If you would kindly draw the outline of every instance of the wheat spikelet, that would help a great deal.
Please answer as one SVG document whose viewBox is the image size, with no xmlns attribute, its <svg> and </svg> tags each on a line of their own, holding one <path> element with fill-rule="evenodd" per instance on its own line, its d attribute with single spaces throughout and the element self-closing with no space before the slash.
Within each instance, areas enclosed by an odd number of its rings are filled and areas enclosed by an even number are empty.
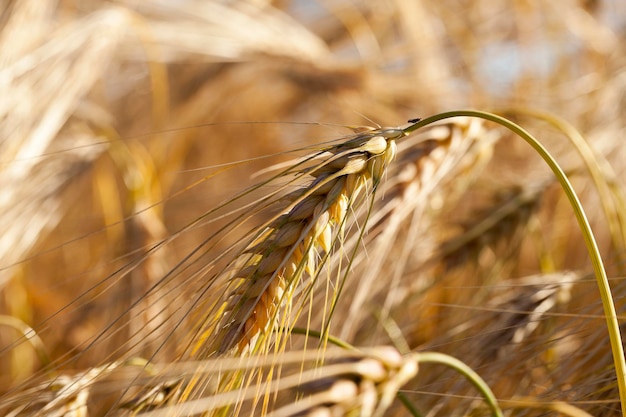
<svg viewBox="0 0 626 417">
<path fill-rule="evenodd" d="M 224 317 L 219 321 L 216 349 L 223 352 L 236 346 L 241 353 L 252 347 L 260 334 L 270 332 L 278 320 L 278 311 L 281 306 L 289 303 L 300 279 L 305 274 L 314 278 L 318 271 L 320 253 L 328 253 L 337 238 L 340 242 L 349 208 L 356 202 L 361 190 L 368 186 L 376 188 L 396 152 L 396 139 L 405 136 L 404 130 L 391 128 L 367 131 L 344 143 L 327 149 L 324 155 L 327 160 L 303 171 L 315 179 L 307 186 L 287 195 L 288 209 L 261 231 L 260 237 L 244 251 L 251 254 L 231 278 L 230 297 L 224 307 Z"/>
</svg>

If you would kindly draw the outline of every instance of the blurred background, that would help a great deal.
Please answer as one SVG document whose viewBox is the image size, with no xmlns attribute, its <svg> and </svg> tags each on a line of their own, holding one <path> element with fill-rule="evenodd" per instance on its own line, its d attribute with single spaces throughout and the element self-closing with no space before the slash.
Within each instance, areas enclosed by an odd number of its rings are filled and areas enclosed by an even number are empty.
<svg viewBox="0 0 626 417">
<path fill-rule="evenodd" d="M 126 333 L 159 326 L 152 317 L 175 315 L 176 295 L 145 296 L 146 292 L 204 240 L 219 223 L 183 228 L 251 183 L 251 174 L 282 158 L 259 158 L 345 135 L 353 125 L 397 126 L 409 119 L 462 108 L 501 111 L 516 108 L 550 112 L 572 123 L 611 169 L 604 169 L 606 183 L 617 197 L 622 195 L 626 149 L 626 3 L 621 0 L 338 0 L 144 1 L 0 0 L 0 360 L 0 390 L 4 391 L 37 373 L 51 360 L 53 369 L 81 369 L 124 356 Z M 601 403 L 597 412 L 614 413 L 614 381 L 610 379 L 610 352 L 582 348 L 608 344 L 601 316 L 568 324 L 570 330 L 544 333 L 527 349 L 541 351 L 549 340 L 578 332 L 592 333 L 566 352 L 580 351 L 567 376 L 551 376 L 552 388 L 534 386 L 531 394 L 559 398 L 559 392 L 571 390 L 570 399 L 584 400 L 583 391 Z M 519 241 L 506 274 L 517 277 L 553 271 L 591 272 L 585 247 L 570 210 L 555 188 L 532 218 L 537 220 L 549 267 Z M 472 206 L 482 194 L 544 179 L 548 171 L 524 141 L 506 135 L 497 145 L 481 186 L 467 192 Z M 606 221 L 600 198 L 586 174 L 574 179 L 601 244 L 615 286 L 621 282 L 623 253 L 624 224 Z M 402 325 L 410 348 L 435 348 L 452 327 L 441 306 L 419 313 L 440 319 Z M 538 136 L 569 172 L 578 173 L 582 165 L 570 142 L 548 125 L 521 117 L 518 121 Z M 585 276 L 567 296 L 571 315 L 602 314 L 593 277 Z M 451 344 L 447 349 L 477 366 L 485 366 L 490 360 Z M 19 337 L 31 326 L 42 340 L 39 350 Z M 465 220 L 462 204 L 447 220 L 457 225 Z M 132 321 L 110 321 L 132 308 L 139 308 Z M 439 292 L 440 299 L 430 301 L 457 303 L 461 300 Z M 164 349 L 159 360 L 172 360 L 176 351 Z M 126 329 L 98 339 L 105 328 Z M 225 246 L 241 237 L 233 233 L 221 243 Z M 463 287 L 463 278 L 453 278 L 449 286 Z M 516 391 L 507 384 L 501 395 Z M 507 294 L 498 299 L 511 307 Z M 436 391 L 429 385 L 413 390 Z M 451 382 L 444 392 L 457 392 Z M 504 362 L 491 373 L 502 373 Z M 150 250 L 164 240 L 168 245 Z"/>
</svg>

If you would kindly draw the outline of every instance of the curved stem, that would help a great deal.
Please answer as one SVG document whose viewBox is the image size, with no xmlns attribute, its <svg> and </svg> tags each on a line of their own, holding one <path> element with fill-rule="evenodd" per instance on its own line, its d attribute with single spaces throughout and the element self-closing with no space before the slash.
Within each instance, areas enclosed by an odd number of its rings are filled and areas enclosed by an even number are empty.
<svg viewBox="0 0 626 417">
<path fill-rule="evenodd" d="M 608 279 L 596 241 L 589 223 L 578 197 L 566 175 L 552 156 L 539 141 L 521 127 L 505 118 L 491 113 L 472 110 L 462 110 L 442 113 L 421 120 L 404 128 L 405 133 L 410 133 L 420 128 L 440 120 L 462 116 L 480 118 L 494 122 L 510 130 L 522 138 L 535 149 L 551 169 L 564 190 L 571 204 L 580 227 L 591 259 L 602 301 L 605 314 L 619 390 L 620 401 L 623 415 L 626 415 L 626 364 L 618 321 Z"/>
<path fill-rule="evenodd" d="M 531 117 L 544 121 L 563 133 L 572 143 L 583 161 L 599 195 L 600 203 L 607 218 L 607 221 L 613 244 L 616 249 L 617 263 L 618 267 L 624 264 L 623 252 L 626 247 L 626 224 L 625 217 L 626 199 L 622 190 L 617 187 L 616 175 L 608 161 L 600 154 L 596 153 L 580 133 L 568 122 L 548 112 L 520 107 L 502 109 L 503 113 Z"/>
<path fill-rule="evenodd" d="M 494 417 L 502 417 L 503 414 L 498 404 L 496 397 L 487 384 L 476 372 L 463 362 L 451 356 L 437 352 L 421 352 L 414 354 L 419 364 L 428 363 L 433 363 L 447 366 L 455 370 L 465 376 L 472 385 L 482 394 L 490 408 Z"/>
</svg>

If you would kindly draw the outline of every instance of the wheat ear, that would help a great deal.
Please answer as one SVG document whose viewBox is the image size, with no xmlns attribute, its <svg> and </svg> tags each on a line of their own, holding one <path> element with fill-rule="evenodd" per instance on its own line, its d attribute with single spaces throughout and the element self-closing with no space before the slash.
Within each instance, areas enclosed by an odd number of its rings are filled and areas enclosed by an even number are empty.
<svg viewBox="0 0 626 417">
<path fill-rule="evenodd" d="M 218 324 L 215 350 L 223 352 L 236 347 L 240 353 L 253 348 L 260 334 L 268 334 L 279 320 L 279 309 L 290 305 L 294 290 L 305 274 L 315 278 L 322 263 L 319 259 L 321 252 L 328 253 L 336 240 L 341 238 L 349 209 L 356 201 L 361 191 L 368 187 L 376 188 L 396 153 L 396 139 L 407 135 L 401 128 L 382 128 L 360 133 L 346 142 L 326 148 L 321 156 L 324 160 L 312 167 L 302 169 L 297 173 L 313 177 L 311 183 L 286 196 L 287 209 L 260 232 L 259 238 L 244 250 L 246 257 L 233 275 L 228 298 L 223 306 L 223 314 Z"/>
<path fill-rule="evenodd" d="M 310 417 L 333 416 L 349 416 L 378 417 L 383 416 L 390 406 L 401 387 L 416 376 L 418 372 L 418 363 L 414 355 L 401 356 L 394 348 L 383 346 L 356 353 L 360 356 L 347 357 L 342 361 L 331 361 L 316 369 L 316 379 L 301 379 L 302 383 L 296 389 L 297 399 L 289 404 L 270 413 L 267 417 L 305 416 Z"/>
</svg>

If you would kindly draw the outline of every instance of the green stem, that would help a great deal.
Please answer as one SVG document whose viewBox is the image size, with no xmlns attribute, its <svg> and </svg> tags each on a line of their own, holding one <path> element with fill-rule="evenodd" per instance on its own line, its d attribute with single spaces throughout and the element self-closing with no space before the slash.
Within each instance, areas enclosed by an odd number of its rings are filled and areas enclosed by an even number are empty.
<svg viewBox="0 0 626 417">
<path fill-rule="evenodd" d="M 397 397 L 402 403 L 413 417 L 422 417 L 422 414 L 408 398 L 404 393 L 398 391 L 397 396 Z"/>
<path fill-rule="evenodd" d="M 471 110 L 462 110 L 443 113 L 423 119 L 416 123 L 410 125 L 404 129 L 405 133 L 410 133 L 420 128 L 440 120 L 463 116 L 480 118 L 494 122 L 510 130 L 522 138 L 536 150 L 552 170 L 565 192 L 571 204 L 580 227 L 592 262 L 604 309 L 618 385 L 622 414 L 626 416 L 626 364 L 619 326 L 609 283 L 598 247 L 589 223 L 578 197 L 564 172 L 552 156 L 539 141 L 521 127 L 505 118 L 491 113 Z"/>
<path fill-rule="evenodd" d="M 414 354 L 420 364 L 429 363 L 441 364 L 450 367 L 465 376 L 472 385 L 482 394 L 490 408 L 494 417 L 503 417 L 503 414 L 497 402 L 497 400 L 494 394 L 484 380 L 473 370 L 467 365 L 461 361 L 451 356 L 437 352 L 422 352 Z"/>
</svg>

